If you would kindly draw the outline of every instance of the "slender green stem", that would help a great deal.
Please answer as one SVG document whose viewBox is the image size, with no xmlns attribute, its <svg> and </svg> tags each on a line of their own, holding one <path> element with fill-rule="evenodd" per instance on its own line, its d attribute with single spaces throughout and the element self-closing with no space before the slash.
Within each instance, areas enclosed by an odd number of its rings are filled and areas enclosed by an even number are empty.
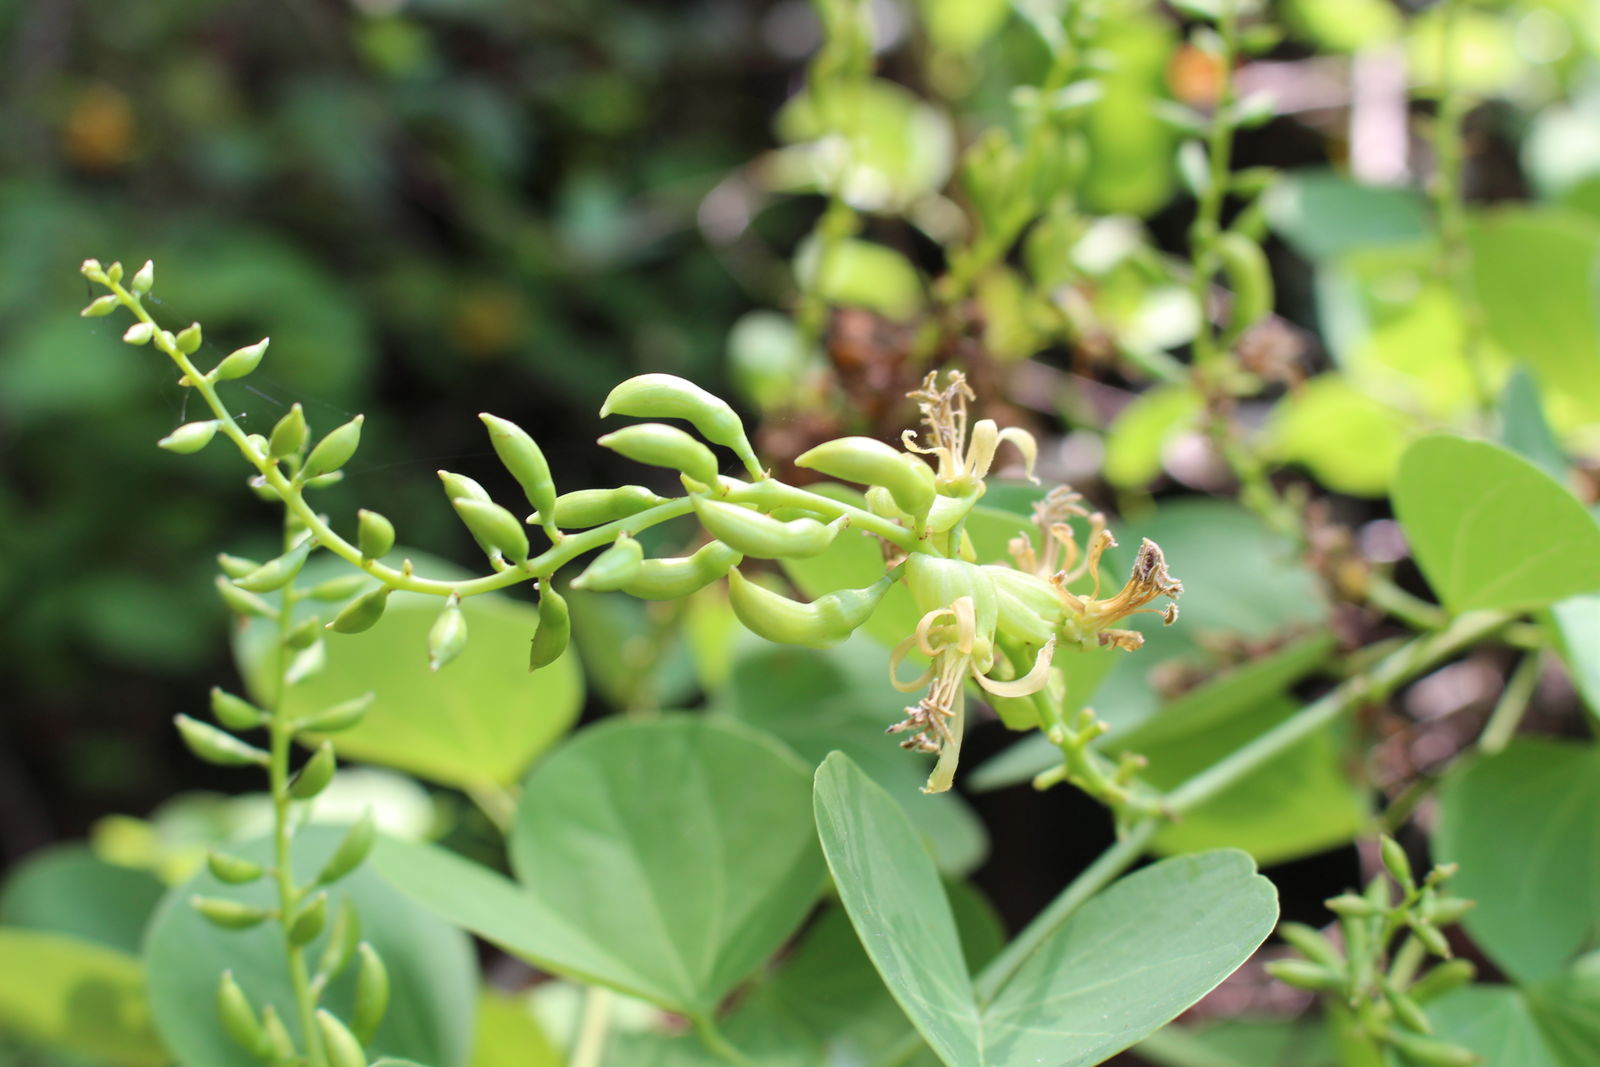
<svg viewBox="0 0 1600 1067">
<path fill-rule="evenodd" d="M 1207 143 L 1208 168 L 1205 185 L 1198 193 L 1197 215 L 1190 233 L 1192 262 L 1191 286 L 1198 315 L 1198 327 L 1194 345 L 1194 363 L 1198 370 L 1210 372 L 1227 353 L 1220 347 L 1218 334 L 1208 312 L 1211 280 L 1219 266 L 1215 246 L 1228 185 L 1234 134 L 1234 107 L 1236 96 L 1234 68 L 1239 49 L 1237 18 L 1234 0 L 1225 0 L 1218 30 L 1222 44 L 1221 65 L 1221 84 Z"/>
<path fill-rule="evenodd" d="M 1402 622 L 1412 629 L 1423 632 L 1436 631 L 1444 628 L 1449 623 L 1449 616 L 1444 610 L 1405 591 L 1385 575 L 1375 574 L 1368 579 L 1366 591 L 1367 599 L 1370 604 Z"/>
<path fill-rule="evenodd" d="M 1508 680 L 1499 700 L 1480 736 L 1477 747 L 1485 754 L 1492 755 L 1503 750 L 1515 735 L 1528 708 L 1540 676 L 1542 656 L 1540 650 L 1531 650 L 1524 655 Z"/>
<path fill-rule="evenodd" d="M 615 1000 L 615 992 L 599 986 L 590 986 L 587 991 L 578 1033 L 568 1067 L 600 1067 L 608 1034 L 611 1010 Z"/>
<path fill-rule="evenodd" d="M 706 1049 L 736 1067 L 754 1067 L 753 1062 L 729 1042 L 709 1016 L 699 1015 L 692 1019 L 695 1032 Z"/>
</svg>

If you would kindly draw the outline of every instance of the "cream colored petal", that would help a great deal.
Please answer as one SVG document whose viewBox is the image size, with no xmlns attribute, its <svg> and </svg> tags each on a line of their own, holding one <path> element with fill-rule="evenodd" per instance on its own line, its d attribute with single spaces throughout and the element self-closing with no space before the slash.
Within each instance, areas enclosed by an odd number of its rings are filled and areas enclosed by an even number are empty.
<svg viewBox="0 0 1600 1067">
<path fill-rule="evenodd" d="M 984 690 L 999 697 L 1021 697 L 1031 695 L 1043 689 L 1049 680 L 1051 664 L 1056 642 L 1052 639 L 1041 648 L 1031 669 L 1028 674 L 1015 680 L 1001 681 L 977 674 L 974 678 Z"/>
<path fill-rule="evenodd" d="M 933 670 L 931 666 L 912 681 L 903 681 L 898 676 L 898 668 L 915 643 L 915 638 L 908 637 L 897 644 L 891 654 L 889 665 L 889 680 L 894 688 L 902 692 L 913 692 L 924 688 L 933 677 Z"/>
<path fill-rule="evenodd" d="M 1037 441 L 1030 432 L 1018 427 L 1008 427 L 999 432 L 999 442 L 1011 442 L 1023 456 L 1027 478 L 1036 485 L 1040 483 L 1034 472 L 1038 451 Z"/>
</svg>

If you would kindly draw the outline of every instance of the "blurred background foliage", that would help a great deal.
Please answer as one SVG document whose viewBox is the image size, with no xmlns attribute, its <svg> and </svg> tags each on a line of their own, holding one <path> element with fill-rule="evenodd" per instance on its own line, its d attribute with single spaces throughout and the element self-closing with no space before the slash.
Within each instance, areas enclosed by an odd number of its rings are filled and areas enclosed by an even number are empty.
<svg viewBox="0 0 1600 1067">
<path fill-rule="evenodd" d="M 232 785 L 182 754 L 168 721 L 232 671 L 211 558 L 218 549 L 267 556 L 276 526 L 224 449 L 177 458 L 149 446 L 183 416 L 185 397 L 165 368 L 120 344 L 109 320 L 80 321 L 82 258 L 158 261 L 163 322 L 203 321 L 214 356 L 271 333 L 270 363 L 238 403 L 261 431 L 297 400 L 320 430 L 366 411 L 363 453 L 325 503 L 341 515 L 358 504 L 403 518 L 402 540 L 464 562 L 475 557 L 431 475 L 440 466 L 503 483 L 472 414 L 490 409 L 534 431 L 566 488 L 638 479 L 593 447 L 600 398 L 622 376 L 668 370 L 741 398 L 775 464 L 840 431 L 891 434 L 906 422 L 898 397 L 932 359 L 965 364 L 990 410 L 1049 434 L 1043 468 L 1160 535 L 1191 591 L 1183 610 L 1232 638 L 1206 645 L 1176 630 L 1163 682 L 1132 666 L 1111 675 L 1102 713 L 1128 729 L 1216 665 L 1296 653 L 1295 639 L 1324 630 L 1279 693 L 1357 624 L 1322 611 L 1308 570 L 1259 572 L 1263 534 L 1222 503 L 1190 500 L 1152 516 L 1149 501 L 1232 490 L 1197 423 L 1204 401 L 1171 373 L 1199 318 L 1178 271 L 1201 177 L 1183 146 L 1218 92 L 1219 72 L 1171 5 L 1110 0 L 1096 44 L 1094 92 L 1053 102 L 1082 132 L 1071 201 L 1012 233 L 952 298 L 948 282 L 999 217 L 963 170 L 992 127 L 1020 130 L 1050 62 L 1029 19 L 1059 19 L 1075 5 L 1035 0 L 878 0 L 847 175 L 832 177 L 862 224 L 825 266 L 812 243 L 829 162 L 825 109 L 805 92 L 805 67 L 822 41 L 816 13 L 804 0 L 540 0 L 296 0 L 278 5 L 166 0 L 116 7 L 63 0 L 0 0 L 0 464 L 0 575 L 7 710 L 0 722 L 0 853 L 8 862 L 116 811 L 141 815 L 179 790 Z M 1285 169 L 1257 209 L 1280 300 L 1241 356 L 1263 387 L 1234 413 L 1269 457 L 1313 478 L 1370 563 L 1402 559 L 1383 495 L 1407 439 L 1469 418 L 1477 399 L 1459 354 L 1464 330 L 1481 330 L 1497 384 L 1517 362 L 1591 489 L 1599 445 L 1600 10 L 1587 0 L 1506 0 L 1473 5 L 1447 41 L 1429 5 L 1378 0 L 1280 0 L 1238 77 L 1258 109 L 1239 139 L 1235 166 Z M 643 696 L 623 638 L 663 627 L 637 604 L 575 604 L 594 708 L 690 702 L 698 690 L 762 683 L 708 654 L 727 634 L 689 608 L 685 641 L 653 648 L 659 691 Z M 1027 857 L 981 876 L 1009 917 L 1029 914 L 1105 839 L 1101 816 L 1077 797 L 1007 789 L 978 803 L 997 855 Z M 1447 52 L 1469 97 L 1466 176 L 1477 303 L 1464 304 L 1444 279 L 1426 195 L 1432 86 Z M 1097 827 L 1048 863 L 1006 845 L 1043 812 Z M 1318 844 L 1347 842 L 1365 819 L 1364 801 L 1333 780 L 1336 804 Z M 952 815 L 951 867 L 966 870 L 983 855 L 982 831 Z M 1277 697 L 1232 726 L 1248 737 L 1292 708 Z M 1293 867 L 1274 873 L 1295 911 L 1326 895 L 1320 874 L 1297 906 Z M 1282 821 L 1252 827 L 1258 852 L 1281 859 Z M 1330 734 L 1307 765 L 1334 767 L 1348 746 Z M 427 798 L 405 793 L 415 833 L 430 821 Z M 972 768 L 1004 742 L 998 731 L 976 737 Z M 1493 704 L 1493 679 L 1448 705 Z M 145 830 L 102 822 L 108 849 Z M 1152 750 L 1193 745 L 1172 732 L 1143 738 Z M 1312 558 L 1337 586 L 1337 552 Z M 191 807 L 166 825 L 220 817 Z M 991 785 L 1027 774 L 990 767 Z"/>
</svg>

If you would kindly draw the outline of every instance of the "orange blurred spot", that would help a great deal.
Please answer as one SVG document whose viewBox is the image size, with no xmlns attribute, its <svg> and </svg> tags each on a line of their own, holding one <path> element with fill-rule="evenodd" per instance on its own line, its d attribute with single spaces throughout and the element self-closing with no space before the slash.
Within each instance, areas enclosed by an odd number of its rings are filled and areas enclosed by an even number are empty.
<svg viewBox="0 0 1600 1067">
<path fill-rule="evenodd" d="M 485 288 L 466 295 L 457 302 L 452 319 L 452 334 L 456 347 L 466 357 L 477 360 L 493 359 L 505 355 L 523 334 L 523 310 L 521 301 L 515 292 L 502 288 Z"/>
<path fill-rule="evenodd" d="M 86 171 L 103 172 L 119 169 L 132 158 L 136 134 L 134 113 L 128 97 L 118 89 L 102 83 L 89 86 L 77 95 L 63 125 L 61 136 L 64 154 L 72 164 Z"/>
<path fill-rule="evenodd" d="M 1168 64 L 1167 77 L 1170 90 L 1178 100 L 1192 107 L 1211 108 L 1220 97 L 1223 71 L 1222 63 L 1219 58 L 1189 44 L 1182 44 L 1173 54 Z"/>
</svg>

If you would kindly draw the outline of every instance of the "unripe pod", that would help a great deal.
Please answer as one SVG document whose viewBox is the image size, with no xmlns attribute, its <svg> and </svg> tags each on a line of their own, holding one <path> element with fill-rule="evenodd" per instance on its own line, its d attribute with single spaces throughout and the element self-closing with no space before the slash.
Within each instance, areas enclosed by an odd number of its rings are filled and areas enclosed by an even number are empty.
<svg viewBox="0 0 1600 1067">
<path fill-rule="evenodd" d="M 264 338 L 257 343 L 235 350 L 218 363 L 211 373 L 211 377 L 217 380 L 228 380 L 241 378 L 250 374 L 258 367 L 270 342 L 270 338 Z"/>
<path fill-rule="evenodd" d="M 1346 893 L 1325 901 L 1325 907 L 1341 916 L 1349 918 L 1364 918 L 1378 914 L 1380 909 L 1362 896 Z"/>
<path fill-rule="evenodd" d="M 339 881 L 360 865 L 369 853 L 375 840 L 377 827 L 372 813 L 369 809 L 348 830 L 335 851 L 325 863 L 315 878 L 315 884 L 326 885 Z"/>
<path fill-rule="evenodd" d="M 1448 942 L 1439 929 L 1427 921 L 1415 920 L 1409 924 L 1412 931 L 1427 949 L 1435 955 L 1449 959 L 1452 955 Z"/>
<path fill-rule="evenodd" d="M 886 576 L 868 588 L 842 590 L 824 595 L 809 603 L 797 602 L 749 581 L 735 568 L 728 572 L 730 606 L 747 629 L 771 641 L 815 648 L 827 648 L 842 642 L 866 621 L 893 583 L 893 578 Z"/>
<path fill-rule="evenodd" d="M 443 485 L 447 496 L 451 499 L 464 498 L 488 502 L 492 499 L 486 489 L 477 481 L 467 476 L 439 469 L 437 474 Z"/>
<path fill-rule="evenodd" d="M 646 509 L 666 502 L 666 499 L 639 485 L 625 485 L 608 489 L 589 489 L 570 492 L 559 496 L 554 503 L 554 524 L 563 529 L 585 529 L 632 516 Z M 537 512 L 526 521 L 531 523 L 544 521 L 543 513 Z"/>
<path fill-rule="evenodd" d="M 110 314 L 120 306 L 120 302 L 116 294 L 108 294 L 97 298 L 79 312 L 81 317 L 102 317 Z"/>
<path fill-rule="evenodd" d="M 361 936 L 359 915 L 348 894 L 340 895 L 339 903 L 329 934 L 317 964 L 317 974 L 326 976 L 330 981 L 342 974 L 355 952 Z"/>
<path fill-rule="evenodd" d="M 1433 1028 L 1426 1015 L 1417 1003 L 1403 992 L 1389 987 L 1385 982 L 1385 998 L 1394 1012 L 1395 1017 L 1402 1025 L 1415 1032 L 1425 1034 L 1433 1034 Z"/>
<path fill-rule="evenodd" d="M 393 548 L 395 541 L 395 531 L 391 522 L 384 516 L 373 511 L 363 509 L 358 512 L 358 527 L 357 542 L 363 558 L 376 559 L 385 555 Z"/>
<path fill-rule="evenodd" d="M 304 800 L 314 797 L 323 791 L 331 781 L 337 767 L 337 763 L 332 744 L 323 742 L 290 782 L 289 791 L 292 798 Z"/>
<path fill-rule="evenodd" d="M 559 532 L 553 518 L 556 498 L 555 487 L 548 463 L 539 447 L 529 435 L 514 423 L 482 412 L 479 417 L 488 429 L 492 444 L 502 463 L 517 481 L 533 510 L 547 517 L 542 524 L 553 541 L 559 539 Z"/>
<path fill-rule="evenodd" d="M 740 553 L 722 542 L 712 540 L 688 557 L 643 560 L 634 576 L 619 587 L 622 592 L 643 600 L 673 600 L 690 595 L 723 576 L 744 557 Z"/>
<path fill-rule="evenodd" d="M 307 540 L 293 550 L 263 564 L 255 570 L 233 582 L 238 588 L 255 593 L 271 592 L 288 585 L 302 568 L 313 546 L 312 542 Z"/>
<path fill-rule="evenodd" d="M 218 424 L 217 420 L 205 420 L 185 424 L 177 428 L 168 435 L 158 440 L 157 445 L 162 449 L 179 454 L 192 454 L 202 449 L 214 438 Z"/>
<path fill-rule="evenodd" d="M 283 638 L 284 645 L 291 650 L 299 651 L 309 647 L 317 641 L 321 635 L 321 620 L 319 616 L 313 615 L 294 626 Z"/>
<path fill-rule="evenodd" d="M 565 600 L 550 587 L 548 580 L 542 580 L 539 604 L 539 618 L 536 630 L 531 642 L 529 666 L 531 672 L 556 661 L 567 648 L 570 638 L 570 614 Z"/>
<path fill-rule="evenodd" d="M 598 438 L 599 444 L 637 462 L 679 471 L 702 486 L 716 486 L 718 479 L 718 464 L 714 455 L 706 446 L 683 431 L 661 423 L 643 423 L 625 428 Z"/>
<path fill-rule="evenodd" d="M 313 448 L 300 473 L 302 479 L 309 480 L 339 469 L 353 456 L 359 445 L 361 426 L 365 416 L 358 414 L 355 418 L 331 431 Z"/>
<path fill-rule="evenodd" d="M 1314 991 L 1338 991 L 1344 988 L 1344 975 L 1321 965 L 1304 960 L 1290 958 L 1270 961 L 1264 966 L 1268 974 L 1292 987 Z"/>
<path fill-rule="evenodd" d="M 219 880 L 227 884 L 245 884 L 257 880 L 264 874 L 264 870 L 260 865 L 233 855 L 213 851 L 208 854 L 207 865 L 211 874 Z"/>
<path fill-rule="evenodd" d="M 927 516 L 936 496 L 934 471 L 929 465 L 916 457 L 869 437 L 847 437 L 826 442 L 809 450 L 794 461 L 796 466 L 814 470 L 829 476 L 868 486 L 880 486 L 888 490 L 899 509 L 920 522 Z"/>
<path fill-rule="evenodd" d="M 1481 1057 L 1466 1048 L 1431 1038 L 1417 1036 L 1403 1031 L 1389 1030 L 1384 1036 L 1406 1060 L 1421 1067 L 1470 1067 L 1481 1062 Z"/>
<path fill-rule="evenodd" d="M 297 732 L 329 733 L 338 732 L 355 726 L 364 718 L 376 695 L 370 692 L 357 698 L 334 705 L 296 720 L 294 727 Z"/>
<path fill-rule="evenodd" d="M 298 454 L 305 446 L 309 438 L 309 429 L 300 404 L 296 403 L 291 406 L 290 411 L 279 420 L 273 428 L 269 437 L 268 451 L 270 456 L 279 459 Z"/>
<path fill-rule="evenodd" d="M 323 601 L 343 601 L 360 592 L 367 582 L 366 575 L 359 573 L 351 573 L 322 582 L 306 591 L 310 597 Z"/>
<path fill-rule="evenodd" d="M 492 558 L 502 555 L 519 564 L 527 560 L 529 552 L 529 541 L 523 526 L 511 512 L 495 503 L 467 498 L 452 499 L 452 505 L 472 535 Z"/>
<path fill-rule="evenodd" d="M 738 505 L 695 497 L 693 505 L 702 525 L 712 536 L 745 555 L 763 559 L 795 559 L 816 556 L 828 548 L 846 521 L 843 517 L 827 525 L 806 517 L 785 522 Z"/>
<path fill-rule="evenodd" d="M 256 926 L 270 917 L 272 913 L 266 909 L 223 898 L 195 896 L 190 899 L 191 906 L 210 922 L 225 929 L 241 930 Z"/>
<path fill-rule="evenodd" d="M 238 1045 L 258 1058 L 265 1059 L 271 1050 L 267 1035 L 243 991 L 237 984 L 230 971 L 224 971 L 219 982 L 217 997 L 218 1016 L 226 1033 Z"/>
<path fill-rule="evenodd" d="M 467 639 L 467 625 L 463 614 L 453 601 L 442 612 L 430 629 L 428 638 L 429 668 L 436 672 L 457 657 L 465 647 Z"/>
<path fill-rule="evenodd" d="M 1445 897 L 1425 901 L 1423 908 L 1423 917 L 1430 923 L 1437 926 L 1447 926 L 1457 922 L 1477 906 L 1475 900 L 1453 897 Z"/>
<path fill-rule="evenodd" d="M 243 699 L 227 692 L 218 687 L 213 687 L 210 692 L 210 703 L 212 714 L 221 725 L 231 730 L 243 730 L 256 728 L 264 724 L 268 716 L 266 712 Z"/>
<path fill-rule="evenodd" d="M 623 532 L 609 548 L 599 554 L 580 575 L 571 582 L 572 587 L 580 590 L 603 592 L 618 590 L 639 573 L 642 565 L 642 546 L 630 535 Z"/>
<path fill-rule="evenodd" d="M 679 418 L 690 422 L 705 439 L 733 450 L 740 461 L 753 476 L 762 477 L 761 467 L 752 450 L 742 421 L 725 401 L 688 380 L 670 374 L 652 373 L 631 378 L 617 385 L 608 396 L 600 411 L 602 418 L 614 413 L 649 418 Z"/>
<path fill-rule="evenodd" d="M 314 940 L 322 931 L 326 924 L 327 914 L 327 893 L 320 893 L 298 913 L 290 924 L 287 936 L 290 944 L 296 946 L 304 946 Z"/>
<path fill-rule="evenodd" d="M 936 497 L 926 521 L 926 529 L 932 533 L 943 533 L 952 529 L 969 514 L 985 490 L 983 483 L 978 482 L 972 490 L 962 495 L 954 496 L 942 494 Z"/>
<path fill-rule="evenodd" d="M 371 1042 L 388 1007 L 390 992 L 389 976 L 381 958 L 369 943 L 363 942 L 356 949 L 361 959 L 358 969 L 354 1007 L 351 1022 L 351 1030 L 362 1041 Z"/>
<path fill-rule="evenodd" d="M 1409 891 L 1415 886 L 1411 864 L 1404 850 L 1395 839 L 1387 835 L 1380 835 L 1380 854 L 1384 866 L 1402 887 Z"/>
<path fill-rule="evenodd" d="M 295 1058 L 295 1048 L 293 1040 L 273 1005 L 269 1003 L 264 1008 L 262 1014 L 262 1023 L 270 1054 L 264 1059 L 269 1059 L 273 1064 L 292 1062 Z"/>
<path fill-rule="evenodd" d="M 124 342 L 133 345 L 143 345 L 148 343 L 155 334 L 155 327 L 149 322 L 139 322 L 127 328 L 122 338 Z"/>
<path fill-rule="evenodd" d="M 1319 931 L 1307 925 L 1285 921 L 1277 927 L 1279 936 L 1313 962 L 1335 970 L 1343 969 L 1344 961 L 1334 943 Z"/>
<path fill-rule="evenodd" d="M 1458 988 L 1472 981 L 1477 972 L 1476 966 L 1467 959 L 1451 959 L 1443 962 L 1426 973 L 1410 987 L 1407 993 L 1415 1002 L 1422 1003 Z"/>
<path fill-rule="evenodd" d="M 1241 233 L 1230 231 L 1218 235 L 1214 247 L 1232 295 L 1227 327 L 1223 335 L 1224 345 L 1237 340 L 1246 330 L 1271 312 L 1274 301 L 1274 290 L 1269 264 L 1260 246 Z"/>
<path fill-rule="evenodd" d="M 219 569 L 229 578 L 241 578 L 260 567 L 262 563 L 258 561 L 225 553 L 220 553 L 217 558 Z"/>
<path fill-rule="evenodd" d="M 269 758 L 266 752 L 214 727 L 185 715 L 174 715 L 174 721 L 185 743 L 194 755 L 207 762 L 223 766 L 267 765 Z"/>
<path fill-rule="evenodd" d="M 365 631 L 377 623 L 384 612 L 391 589 L 388 585 L 381 585 L 348 603 L 325 628 L 337 632 L 351 634 Z"/>
<path fill-rule="evenodd" d="M 338 1019 L 325 1009 L 318 1009 L 315 1016 L 322 1036 L 328 1067 L 367 1067 L 368 1061 L 360 1042 Z"/>
<path fill-rule="evenodd" d="M 218 576 L 215 581 L 218 592 L 227 607 L 236 614 L 272 619 L 277 617 L 277 610 L 262 598 L 239 588 L 223 576 Z"/>
</svg>

